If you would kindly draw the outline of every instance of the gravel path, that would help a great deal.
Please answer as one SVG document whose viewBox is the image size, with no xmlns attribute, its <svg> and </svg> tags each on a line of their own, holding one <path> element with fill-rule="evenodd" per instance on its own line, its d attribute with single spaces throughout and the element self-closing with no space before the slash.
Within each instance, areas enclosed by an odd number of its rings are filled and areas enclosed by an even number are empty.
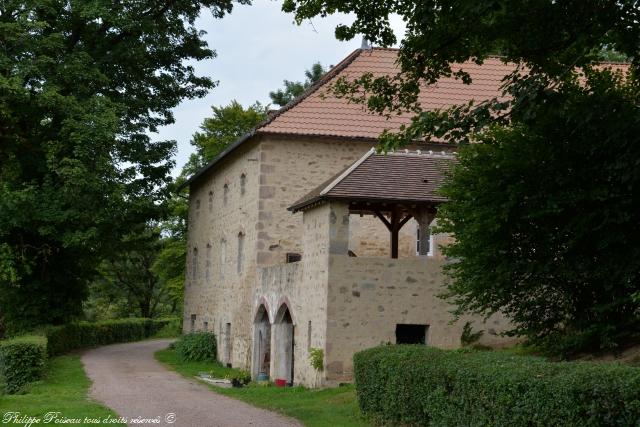
<svg viewBox="0 0 640 427">
<path fill-rule="evenodd" d="M 278 426 L 301 426 L 297 421 L 215 393 L 196 380 L 188 380 L 176 373 L 168 370 L 155 360 L 153 355 L 156 351 L 167 347 L 171 340 L 154 340 L 132 343 L 112 345 L 89 350 L 81 356 L 87 374 L 93 382 L 91 396 L 114 410 L 118 415 L 127 419 L 128 425 L 142 426 L 169 425 L 184 427 L 228 427 L 255 426 L 265 427 Z"/>
</svg>

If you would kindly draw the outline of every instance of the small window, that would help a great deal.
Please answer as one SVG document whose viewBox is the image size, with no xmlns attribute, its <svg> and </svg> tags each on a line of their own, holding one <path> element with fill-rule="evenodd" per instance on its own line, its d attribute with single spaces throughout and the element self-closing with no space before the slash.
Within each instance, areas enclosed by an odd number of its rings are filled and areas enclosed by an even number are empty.
<svg viewBox="0 0 640 427">
<path fill-rule="evenodd" d="M 307 350 L 310 350 L 311 348 L 312 336 L 312 322 L 308 320 L 307 342 Z"/>
<path fill-rule="evenodd" d="M 203 329 L 204 331 L 208 331 L 208 323 L 209 322 L 205 321 L 203 323 Z"/>
<path fill-rule="evenodd" d="M 244 196 L 246 191 L 246 174 L 242 173 L 240 177 L 240 194 Z"/>
<path fill-rule="evenodd" d="M 223 191 L 223 203 L 226 207 L 228 200 L 229 185 L 224 183 Z"/>
<path fill-rule="evenodd" d="M 208 198 L 208 209 L 210 213 L 213 209 L 213 191 L 209 191 Z"/>
<path fill-rule="evenodd" d="M 191 319 L 190 327 L 190 331 L 193 332 L 194 332 L 195 328 L 196 318 L 196 314 L 191 314 L 190 321 Z"/>
<path fill-rule="evenodd" d="M 196 210 L 199 210 L 200 208 L 200 203 L 201 205 L 200 199 L 197 199 L 195 204 Z"/>
<path fill-rule="evenodd" d="M 239 275 L 243 272 L 244 254 L 244 238 L 245 236 L 243 232 L 238 233 L 238 244 L 237 249 L 238 247 L 237 260 L 237 271 Z"/>
<path fill-rule="evenodd" d="M 287 253 L 286 256 L 286 263 L 292 263 L 301 261 L 301 254 L 297 253 Z"/>
<path fill-rule="evenodd" d="M 414 324 L 397 324 L 395 333 L 396 335 L 396 344 L 426 344 L 427 340 L 428 325 Z"/>
</svg>

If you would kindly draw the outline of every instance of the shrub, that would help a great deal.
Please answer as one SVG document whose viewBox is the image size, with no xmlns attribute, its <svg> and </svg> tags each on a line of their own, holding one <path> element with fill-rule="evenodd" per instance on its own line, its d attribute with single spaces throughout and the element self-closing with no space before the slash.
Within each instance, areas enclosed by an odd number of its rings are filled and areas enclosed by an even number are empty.
<svg viewBox="0 0 640 427">
<path fill-rule="evenodd" d="M 602 425 L 637 426 L 640 419 L 640 369 L 613 363 L 570 362 L 552 363 L 536 357 L 511 355 L 499 352 L 479 352 L 468 350 L 447 351 L 421 346 L 383 346 L 357 353 L 354 357 L 355 380 L 359 405 L 365 414 L 390 424 L 454 426 L 466 425 L 481 426 L 545 426 L 552 425 L 575 426 L 598 426 Z"/>
<path fill-rule="evenodd" d="M 323 371 L 324 367 L 324 351 L 320 348 L 311 348 L 309 357 L 311 365 L 315 370 L 319 372 Z"/>
<path fill-rule="evenodd" d="M 157 320 L 153 319 L 122 319 L 99 322 L 80 322 L 46 328 L 45 332 L 48 342 L 48 350 L 50 357 L 66 353 L 74 349 L 91 347 L 116 343 L 140 340 L 150 337 L 170 322 L 170 319 Z"/>
<path fill-rule="evenodd" d="M 41 378 L 47 357 L 47 352 L 46 339 L 41 336 L 23 336 L 21 337 L 0 341 L 0 376 L 4 385 L 5 391 L 9 394 L 19 392 L 27 383 L 38 380 Z"/>
<path fill-rule="evenodd" d="M 230 380 L 233 387 L 243 387 L 251 382 L 251 376 L 249 372 L 242 370 L 236 369 L 232 369 L 229 373 L 225 375 L 225 379 Z"/>
<path fill-rule="evenodd" d="M 174 347 L 182 361 L 197 361 L 216 360 L 217 348 L 215 335 L 210 332 L 195 332 L 181 336 L 179 340 L 175 343 Z"/>
</svg>

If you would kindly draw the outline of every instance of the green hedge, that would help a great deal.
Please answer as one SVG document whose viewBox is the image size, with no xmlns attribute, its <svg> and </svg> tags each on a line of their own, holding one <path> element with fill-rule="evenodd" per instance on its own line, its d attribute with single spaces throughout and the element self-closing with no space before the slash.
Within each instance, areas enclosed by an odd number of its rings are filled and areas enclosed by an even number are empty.
<svg viewBox="0 0 640 427">
<path fill-rule="evenodd" d="M 21 337 L 0 341 L 0 377 L 4 387 L 4 391 L 8 393 L 15 393 L 20 391 L 24 385 L 30 382 L 35 381 L 41 378 L 47 357 L 46 339 L 41 336 L 23 336 Z"/>
<path fill-rule="evenodd" d="M 634 426 L 640 426 L 640 369 L 614 363 L 572 362 L 552 363 L 540 358 L 510 355 L 498 352 L 478 352 L 470 350 L 445 351 L 423 346 L 398 345 L 378 347 L 357 353 L 354 357 L 355 380 L 359 405 L 364 413 L 382 422 L 392 424 L 452 426 Z"/>
<path fill-rule="evenodd" d="M 174 348 L 183 362 L 184 361 L 196 361 L 217 360 L 217 347 L 215 333 L 207 332 L 195 332 L 181 336 L 179 340 L 174 343 Z"/>
<path fill-rule="evenodd" d="M 170 319 L 132 319 L 126 319 L 98 322 L 80 322 L 46 328 L 45 333 L 48 343 L 48 350 L 50 357 L 66 353 L 74 349 L 92 347 L 116 343 L 140 340 L 150 337 L 172 320 Z"/>
</svg>

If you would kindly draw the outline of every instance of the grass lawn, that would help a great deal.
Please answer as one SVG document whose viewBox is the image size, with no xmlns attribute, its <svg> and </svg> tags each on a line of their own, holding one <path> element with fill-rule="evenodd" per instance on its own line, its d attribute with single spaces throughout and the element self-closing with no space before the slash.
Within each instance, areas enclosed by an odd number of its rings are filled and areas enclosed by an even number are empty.
<svg viewBox="0 0 640 427">
<path fill-rule="evenodd" d="M 19 412 L 23 415 L 41 418 L 40 426 L 45 423 L 44 418 L 46 413 L 58 412 L 58 425 L 64 417 L 71 419 L 81 419 L 81 423 L 72 425 L 96 425 L 84 422 L 85 417 L 93 419 L 103 419 L 109 416 L 113 419 L 118 417 L 113 411 L 91 400 L 87 397 L 90 381 L 85 374 L 79 355 L 67 355 L 53 358 L 48 361 L 47 370 L 44 379 L 31 385 L 26 394 L 18 395 L 0 395 L 0 415 L 4 416 L 8 412 Z M 19 424 L 10 422 L 7 425 L 24 425 L 24 423 Z M 54 420 L 47 424 L 56 424 Z M 126 425 L 114 423 L 109 425 Z"/>
<path fill-rule="evenodd" d="M 279 388 L 254 384 L 241 388 L 221 388 L 209 385 L 213 391 L 236 399 L 298 419 L 305 425 L 311 427 L 346 427 L 371 426 L 362 416 L 357 405 L 355 389 L 352 385 L 335 388 L 319 390 L 313 390 L 300 387 Z M 200 372 L 210 372 L 216 377 L 224 377 L 228 369 L 214 362 L 184 362 L 180 360 L 175 351 L 168 349 L 159 351 L 155 355 L 156 359 L 187 378 L 192 378 Z"/>
</svg>

